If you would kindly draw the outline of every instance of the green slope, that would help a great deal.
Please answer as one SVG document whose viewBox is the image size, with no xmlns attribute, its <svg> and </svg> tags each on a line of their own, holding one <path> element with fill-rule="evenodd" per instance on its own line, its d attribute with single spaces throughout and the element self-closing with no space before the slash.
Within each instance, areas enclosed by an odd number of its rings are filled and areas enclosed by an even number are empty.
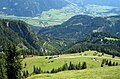
<svg viewBox="0 0 120 79">
<path fill-rule="evenodd" d="M 100 68 L 89 69 L 77 71 L 66 71 L 55 74 L 44 74 L 32 76 L 26 79 L 120 79 L 120 66 L 118 67 L 114 67 Z"/>
<path fill-rule="evenodd" d="M 120 59 L 117 59 L 120 57 L 116 57 L 113 59 L 111 55 L 104 54 L 105 55 L 101 57 L 97 56 L 103 54 L 102 53 L 100 53 L 96 56 L 93 56 L 93 54 L 97 51 L 84 51 L 86 52 L 71 54 L 67 54 L 59 55 L 59 58 L 56 59 L 52 58 L 54 59 L 50 59 L 54 61 L 50 63 L 47 61 L 50 61 L 49 56 L 38 56 L 25 58 L 23 61 L 23 67 L 26 62 L 27 66 L 22 70 L 28 70 L 30 74 L 33 72 L 33 68 L 34 66 L 39 67 L 41 67 L 43 71 L 51 71 L 53 68 L 58 69 L 56 68 L 61 67 L 66 63 L 70 64 L 69 63 L 70 61 L 75 64 L 78 64 L 80 61 L 82 65 L 82 62 L 87 62 L 87 65 L 88 69 L 95 68 L 100 68 L 100 67 L 102 60 L 103 59 L 107 59 L 112 61 L 119 62 L 120 64 Z M 97 58 L 98 60 L 99 61 L 94 61 L 93 58 Z M 104 66 L 105 68 L 109 66 Z M 81 54 L 84 56 L 79 55 Z M 84 55 L 87 54 L 87 56 Z M 47 59 L 45 58 L 48 57 Z"/>
</svg>

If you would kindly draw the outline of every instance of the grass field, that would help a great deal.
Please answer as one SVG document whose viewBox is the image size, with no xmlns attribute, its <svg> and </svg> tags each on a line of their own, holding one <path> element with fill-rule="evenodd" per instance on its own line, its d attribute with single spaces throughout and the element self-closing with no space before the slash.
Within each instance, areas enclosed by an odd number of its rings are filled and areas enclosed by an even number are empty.
<svg viewBox="0 0 120 79">
<path fill-rule="evenodd" d="M 111 38 L 105 37 L 104 39 L 112 41 L 118 41 L 120 39 L 115 38 Z"/>
<path fill-rule="evenodd" d="M 67 71 L 61 72 L 54 74 L 42 74 L 29 77 L 26 79 L 120 79 L 120 66 L 116 67 L 112 67 L 102 68 L 96 68 L 83 70 L 75 71 Z"/>
<path fill-rule="evenodd" d="M 95 56 L 93 56 L 93 53 L 97 51 L 87 51 L 83 53 L 69 54 L 67 54 L 59 55 L 59 58 L 56 58 L 50 59 L 54 61 L 49 63 L 49 61 L 48 63 L 49 59 L 46 59 L 46 56 L 38 56 L 25 58 L 23 61 L 23 66 L 26 62 L 27 66 L 23 69 L 26 70 L 28 70 L 30 74 L 31 73 L 33 72 L 33 68 L 34 66 L 41 67 L 43 71 L 49 71 L 53 69 L 53 68 L 57 69 L 55 68 L 61 67 L 65 64 L 63 63 L 69 63 L 70 61 L 75 64 L 78 64 L 79 62 L 83 63 L 81 62 L 86 62 L 87 64 L 88 69 L 95 68 L 100 68 L 102 60 L 102 59 L 106 59 L 118 62 L 120 63 L 120 59 L 117 57 L 113 59 L 111 55 L 109 55 L 105 54 L 105 55 L 101 57 L 97 56 L 102 54 L 100 53 Z M 95 57 L 97 60 L 98 61 L 93 60 Z M 106 67 L 108 66 L 103 66 Z M 87 53 L 87 57 L 86 55 Z"/>
</svg>

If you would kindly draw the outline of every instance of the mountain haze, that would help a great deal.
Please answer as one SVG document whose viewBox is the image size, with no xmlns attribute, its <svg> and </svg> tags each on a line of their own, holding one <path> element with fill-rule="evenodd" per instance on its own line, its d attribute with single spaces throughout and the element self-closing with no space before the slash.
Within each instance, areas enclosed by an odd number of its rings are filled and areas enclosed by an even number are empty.
<svg viewBox="0 0 120 79">
<path fill-rule="evenodd" d="M 0 8 L 0 13 L 3 13 L 9 15 L 21 16 L 28 17 L 32 17 L 37 15 L 38 14 L 42 13 L 43 11 L 47 11 L 51 9 L 58 9 L 63 7 L 67 5 L 68 3 L 63 0 L 0 0 L 0 5 L 1 3 Z"/>
</svg>

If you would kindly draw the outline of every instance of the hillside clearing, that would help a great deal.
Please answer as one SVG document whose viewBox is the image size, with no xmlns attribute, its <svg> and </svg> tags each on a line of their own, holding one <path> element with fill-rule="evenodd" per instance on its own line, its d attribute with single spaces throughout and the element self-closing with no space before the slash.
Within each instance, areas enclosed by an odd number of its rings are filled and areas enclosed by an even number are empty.
<svg viewBox="0 0 120 79">
<path fill-rule="evenodd" d="M 38 56 L 25 58 L 23 61 L 23 66 L 26 62 L 27 66 L 23 69 L 26 70 L 28 70 L 30 74 L 31 73 L 33 72 L 33 68 L 34 66 L 39 67 L 41 67 L 43 71 L 50 71 L 54 68 L 57 69 L 55 68 L 61 67 L 66 63 L 70 64 L 69 63 L 70 61 L 75 64 L 78 64 L 79 62 L 83 63 L 81 62 L 86 62 L 87 64 L 88 69 L 93 68 L 99 68 L 103 59 L 106 59 L 111 60 L 117 62 L 119 62 L 120 64 L 120 59 L 118 57 L 112 58 L 112 56 L 110 55 L 105 54 L 104 56 L 100 57 L 98 55 L 100 54 L 101 56 L 101 53 L 99 53 L 99 54 L 95 56 L 93 56 L 93 53 L 97 51 L 95 51 L 87 51 L 83 53 L 67 54 L 59 55 L 59 56 L 58 58 L 54 58 L 50 59 L 48 58 L 52 56 Z M 48 62 L 52 60 L 54 62 Z M 106 67 L 105 65 L 104 67 Z M 88 56 L 85 56 L 86 55 Z M 95 59 L 97 60 L 94 60 Z"/>
</svg>

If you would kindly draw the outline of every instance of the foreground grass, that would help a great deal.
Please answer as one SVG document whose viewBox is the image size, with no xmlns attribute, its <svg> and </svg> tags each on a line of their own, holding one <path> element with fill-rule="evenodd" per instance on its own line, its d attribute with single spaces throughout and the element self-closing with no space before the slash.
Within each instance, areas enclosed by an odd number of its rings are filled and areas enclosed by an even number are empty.
<svg viewBox="0 0 120 79">
<path fill-rule="evenodd" d="M 73 71 L 67 71 L 61 72 L 54 74 L 41 74 L 29 77 L 26 79 L 120 79 L 120 66 L 116 67 L 112 67 L 100 68 L 87 69 L 85 70 Z"/>
</svg>

